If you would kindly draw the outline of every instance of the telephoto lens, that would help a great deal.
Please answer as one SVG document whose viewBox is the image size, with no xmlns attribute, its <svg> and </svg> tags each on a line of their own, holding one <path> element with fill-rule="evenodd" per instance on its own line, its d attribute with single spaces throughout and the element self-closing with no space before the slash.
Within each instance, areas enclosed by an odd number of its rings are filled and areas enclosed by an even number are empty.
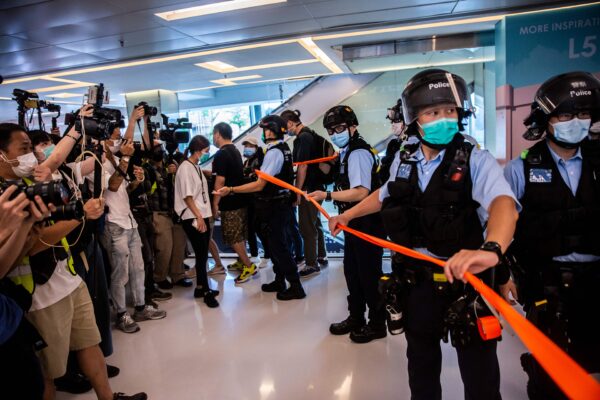
<svg viewBox="0 0 600 400">
<path fill-rule="evenodd" d="M 0 183 L 0 195 L 7 188 L 12 185 L 18 186 L 18 190 L 13 195 L 11 199 L 15 197 L 20 193 L 23 192 L 30 201 L 34 201 L 35 196 L 40 196 L 45 205 L 51 203 L 56 206 L 67 205 L 71 196 L 71 192 L 67 185 L 61 180 L 54 180 L 52 181 L 36 183 L 32 185 L 27 185 L 21 181 L 6 181 Z"/>
<path fill-rule="evenodd" d="M 57 207 L 56 211 L 52 212 L 51 216 L 47 218 L 53 221 L 76 220 L 81 220 L 85 215 L 82 202 L 80 201 L 73 201 L 63 205 Z"/>
</svg>

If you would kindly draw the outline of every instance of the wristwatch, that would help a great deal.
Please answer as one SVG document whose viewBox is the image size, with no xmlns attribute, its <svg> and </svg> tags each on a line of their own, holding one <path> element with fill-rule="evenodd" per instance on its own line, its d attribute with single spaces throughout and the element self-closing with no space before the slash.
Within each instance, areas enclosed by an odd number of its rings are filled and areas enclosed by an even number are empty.
<svg viewBox="0 0 600 400">
<path fill-rule="evenodd" d="M 332 201 L 332 199 L 331 192 L 329 191 L 326 192 L 326 196 L 325 200 L 328 201 Z"/>
<path fill-rule="evenodd" d="M 485 242 L 480 248 L 480 250 L 486 251 L 493 252 L 498 256 L 498 263 L 502 262 L 504 256 L 500 245 L 496 242 L 488 241 L 490 242 Z"/>
</svg>

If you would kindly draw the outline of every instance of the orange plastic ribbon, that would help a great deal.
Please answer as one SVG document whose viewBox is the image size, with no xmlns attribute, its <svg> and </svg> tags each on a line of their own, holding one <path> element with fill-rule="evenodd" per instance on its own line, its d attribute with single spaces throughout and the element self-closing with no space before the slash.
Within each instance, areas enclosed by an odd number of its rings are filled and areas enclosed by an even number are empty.
<svg viewBox="0 0 600 400">
<path fill-rule="evenodd" d="M 338 154 L 336 153 L 331 156 L 316 159 L 298 162 L 294 162 L 293 164 L 294 166 L 305 165 L 320 163 L 331 161 L 337 158 Z"/>
<path fill-rule="evenodd" d="M 556 384 L 569 398 L 579 400 L 600 400 L 600 384 L 592 377 L 568 355 L 493 290 L 471 273 L 466 272 L 464 277 L 504 318 L 517 334 L 523 343 Z M 407 256 L 427 261 L 442 267 L 446 265 L 444 261 L 431 257 L 397 244 L 366 234 L 343 225 L 336 225 L 341 229 L 362 239 L 373 244 L 389 249 Z M 303 195 L 329 220 L 329 215 L 318 202 L 308 196 L 298 188 L 274 177 L 257 170 L 258 177 L 279 186 Z"/>
</svg>

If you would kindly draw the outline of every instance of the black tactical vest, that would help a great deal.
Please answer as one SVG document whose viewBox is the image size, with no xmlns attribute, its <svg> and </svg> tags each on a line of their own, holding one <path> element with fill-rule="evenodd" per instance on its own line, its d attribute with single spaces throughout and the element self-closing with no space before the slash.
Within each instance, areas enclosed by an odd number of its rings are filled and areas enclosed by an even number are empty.
<svg viewBox="0 0 600 400">
<path fill-rule="evenodd" d="M 356 132 L 353 137 L 351 137 L 348 145 L 348 149 L 345 154 L 343 159 L 338 158 L 334 167 L 333 172 L 335 177 L 334 184 L 334 190 L 337 191 L 350 190 L 350 183 L 348 171 L 348 161 L 351 153 L 356 150 L 361 149 L 367 150 L 373 159 L 373 165 L 371 171 L 371 188 L 369 188 L 369 193 L 370 193 L 379 188 L 381 184 L 378 175 L 379 163 L 377 158 L 374 154 L 370 145 Z M 343 202 L 333 201 L 341 213 L 355 206 L 359 202 Z"/>
<path fill-rule="evenodd" d="M 517 223 L 514 245 L 515 251 L 521 260 L 538 261 L 575 252 L 586 254 L 600 255 L 600 170 L 597 157 L 587 147 L 582 147 L 582 171 L 575 197 L 564 181 L 551 154 L 545 140 L 537 143 L 522 155 L 524 167 L 525 185 L 524 195 L 520 200 L 523 208 Z"/>
<path fill-rule="evenodd" d="M 483 230 L 476 211 L 481 205 L 472 199 L 472 183 L 469 162 L 473 145 L 465 141 L 461 134 L 457 134 L 447 148 L 441 163 L 434 173 L 425 191 L 421 191 L 418 182 L 418 161 L 411 159 L 401 159 L 395 181 L 388 183 L 389 197 L 383 201 L 381 214 L 388 236 L 396 243 L 411 248 L 426 248 L 435 255 L 447 258 L 462 249 L 478 249 L 484 241 Z"/>
<path fill-rule="evenodd" d="M 283 153 L 284 160 L 283 165 L 279 173 L 275 177 L 289 184 L 293 184 L 294 180 L 294 173 L 293 168 L 292 153 L 287 143 L 283 142 L 269 148 L 266 152 L 278 150 Z M 289 195 L 289 191 L 271 183 L 267 183 L 266 185 L 259 195 L 260 200 L 266 201 L 270 200 L 281 199 L 287 194 Z"/>
</svg>

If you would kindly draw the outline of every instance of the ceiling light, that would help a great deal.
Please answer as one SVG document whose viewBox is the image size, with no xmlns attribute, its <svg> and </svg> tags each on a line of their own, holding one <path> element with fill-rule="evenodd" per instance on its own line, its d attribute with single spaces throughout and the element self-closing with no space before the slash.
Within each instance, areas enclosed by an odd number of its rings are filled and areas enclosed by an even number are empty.
<svg viewBox="0 0 600 400">
<path fill-rule="evenodd" d="M 93 86 L 94 84 L 95 83 L 85 82 L 78 82 L 74 83 L 71 83 L 63 85 L 54 86 L 42 88 L 38 88 L 29 90 L 31 92 L 37 93 L 48 92 L 63 90 L 85 87 Z"/>
<path fill-rule="evenodd" d="M 319 59 L 307 59 L 301 60 L 282 62 L 242 67 L 236 67 L 232 65 L 219 61 L 212 61 L 203 63 L 199 63 L 195 64 L 197 66 L 225 74 L 225 73 L 240 72 L 273 68 L 300 65 L 319 62 Z"/>
<path fill-rule="evenodd" d="M 343 73 L 343 71 L 328 57 L 314 42 L 310 37 L 306 37 L 308 38 L 303 38 L 298 41 L 300 44 L 333 73 Z"/>
<path fill-rule="evenodd" d="M 189 92 L 207 90 L 222 87 L 222 85 L 216 85 L 214 86 L 205 87 L 197 88 L 185 89 L 181 90 L 177 90 L 174 92 L 179 93 L 184 93 Z"/>
<path fill-rule="evenodd" d="M 13 99 L 9 97 L 0 97 L 0 100 L 5 100 L 9 101 Z"/>
<path fill-rule="evenodd" d="M 157 16 L 168 21 L 183 19 L 213 14 L 226 12 L 243 9 L 261 6 L 286 2 L 288 0 L 232 0 L 228 1 L 225 1 L 193 7 L 158 13 L 154 14 Z"/>
<path fill-rule="evenodd" d="M 245 76 L 230 78 L 225 78 L 216 80 L 212 80 L 211 82 L 222 85 L 227 86 L 235 85 L 236 83 L 234 82 L 239 81 L 248 80 L 262 78 L 262 76 L 260 75 L 247 75 L 249 76 Z"/>
<path fill-rule="evenodd" d="M 61 92 L 63 93 L 48 94 L 47 97 L 56 98 L 64 98 L 79 97 L 83 97 L 83 94 L 71 93 L 65 92 Z"/>
</svg>

